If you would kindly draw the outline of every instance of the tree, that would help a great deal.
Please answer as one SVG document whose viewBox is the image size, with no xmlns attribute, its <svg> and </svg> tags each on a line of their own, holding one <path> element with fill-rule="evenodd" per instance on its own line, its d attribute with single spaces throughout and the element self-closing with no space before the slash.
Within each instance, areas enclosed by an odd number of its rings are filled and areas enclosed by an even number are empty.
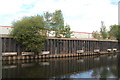
<svg viewBox="0 0 120 80">
<path fill-rule="evenodd" d="M 55 30 L 55 37 L 59 37 L 58 36 L 61 32 L 62 31 L 64 30 L 64 20 L 63 15 L 61 10 L 57 10 L 53 13 L 52 18 L 52 23 L 51 24 L 52 28 L 50 29 Z"/>
<path fill-rule="evenodd" d="M 118 39 L 118 28 L 119 26 L 115 24 L 116 25 L 111 25 L 110 28 L 109 32 L 108 30 L 109 38 L 110 39 Z"/>
<path fill-rule="evenodd" d="M 120 25 L 118 25 L 118 32 L 117 39 L 120 43 Z"/>
<path fill-rule="evenodd" d="M 53 29 L 58 30 L 62 30 L 64 25 L 64 20 L 63 15 L 61 10 L 55 10 L 55 11 L 52 15 L 52 25 Z"/>
<path fill-rule="evenodd" d="M 97 31 L 93 31 L 92 34 L 93 32 L 92 36 L 97 39 L 101 39 L 101 36 L 99 32 Z"/>
<path fill-rule="evenodd" d="M 47 30 L 48 30 L 47 33 L 48 33 L 47 37 L 50 33 L 49 29 L 50 31 L 51 29 L 51 23 L 52 13 L 46 12 L 45 12 L 43 16 L 45 23 L 47 24 L 45 25 Z"/>
<path fill-rule="evenodd" d="M 46 24 L 46 29 L 50 29 L 51 25 L 51 23 L 52 13 L 46 12 L 45 12 L 43 16 L 44 20 Z"/>
<path fill-rule="evenodd" d="M 64 33 L 63 34 L 66 38 L 70 38 L 72 33 L 71 31 L 70 33 L 70 25 L 66 25 L 64 28 Z"/>
<path fill-rule="evenodd" d="M 112 39 L 117 39 L 120 43 L 120 25 L 118 25 L 114 24 L 116 25 L 112 25 L 111 24 L 110 29 L 108 33 L 109 33 L 109 38 Z"/>
<path fill-rule="evenodd" d="M 100 33 L 103 39 L 109 38 L 108 37 L 108 33 L 107 32 L 106 27 L 103 23 L 105 22 L 101 21 L 101 24 Z"/>
<path fill-rule="evenodd" d="M 68 25 L 64 26 L 64 20 L 63 15 L 61 10 L 54 10 L 56 11 L 52 13 L 46 12 L 44 14 L 44 19 L 46 23 L 47 27 L 48 26 L 50 27 L 48 29 L 56 31 L 55 32 L 55 37 L 59 37 L 60 34 L 64 35 L 66 37 L 70 37 L 71 35 L 69 34 L 71 34 L 70 30 L 70 26 Z M 48 33 L 50 33 L 49 31 Z M 65 33 L 65 31 L 66 31 L 66 32 Z"/>
<path fill-rule="evenodd" d="M 12 23 L 13 28 L 10 35 L 14 37 L 13 38 L 17 41 L 22 45 L 23 45 L 24 50 L 28 51 L 32 51 L 33 52 L 38 53 L 42 50 L 44 43 L 43 43 L 46 39 L 46 37 L 42 35 L 42 32 L 45 27 L 45 23 L 42 17 L 38 15 L 37 16 L 25 17 L 20 20 L 17 21 Z"/>
<path fill-rule="evenodd" d="M 117 40 L 120 42 L 120 27 L 118 31 L 118 36 Z"/>
</svg>

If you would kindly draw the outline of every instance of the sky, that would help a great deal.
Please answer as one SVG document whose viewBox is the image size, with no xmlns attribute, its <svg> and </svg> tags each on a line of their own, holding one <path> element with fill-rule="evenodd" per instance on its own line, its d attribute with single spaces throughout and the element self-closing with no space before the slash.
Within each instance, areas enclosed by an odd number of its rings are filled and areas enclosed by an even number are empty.
<svg viewBox="0 0 120 80">
<path fill-rule="evenodd" d="M 12 22 L 15 21 L 20 20 L 22 17 L 27 16 L 33 16 L 38 14 L 41 15 L 46 11 L 53 12 L 56 10 L 62 10 L 63 15 L 65 23 L 70 25 L 72 31 L 83 32 L 92 32 L 98 30 L 99 32 L 101 25 L 101 21 L 104 21 L 104 23 L 108 30 L 110 25 L 118 24 L 118 1 L 120 0 L 0 0 L 0 25 L 3 26 L 12 26 Z"/>
</svg>

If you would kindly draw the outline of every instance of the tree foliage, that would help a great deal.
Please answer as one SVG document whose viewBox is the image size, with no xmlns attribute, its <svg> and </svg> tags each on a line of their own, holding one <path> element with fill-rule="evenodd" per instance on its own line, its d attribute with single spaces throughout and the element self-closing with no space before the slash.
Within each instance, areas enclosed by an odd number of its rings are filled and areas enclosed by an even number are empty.
<svg viewBox="0 0 120 80">
<path fill-rule="evenodd" d="M 46 24 L 45 27 L 46 25 L 46 29 L 50 29 L 51 25 L 51 22 L 52 14 L 48 12 L 45 12 L 43 16 L 44 20 Z"/>
<path fill-rule="evenodd" d="M 63 15 L 61 10 L 55 10 L 55 11 L 52 16 L 52 28 L 55 30 L 63 30 L 64 22 L 64 20 Z"/>
<path fill-rule="evenodd" d="M 63 18 L 63 15 L 61 10 L 55 10 L 55 12 L 52 13 L 46 12 L 44 13 L 44 19 L 46 23 L 46 26 L 49 26 L 49 28 L 47 29 L 54 30 L 55 31 L 55 37 L 58 37 L 59 36 L 59 34 L 61 34 L 64 35 L 65 37 L 70 37 L 71 32 L 70 32 L 70 26 L 69 25 L 66 25 L 66 26 L 64 25 L 64 18 Z M 66 31 L 66 32 L 65 31 Z M 67 35 L 67 36 L 66 36 Z M 68 36 L 69 35 L 69 36 Z"/>
<path fill-rule="evenodd" d="M 117 39 L 120 43 L 120 26 L 119 24 L 118 31 L 118 35 Z"/>
<path fill-rule="evenodd" d="M 100 33 L 103 39 L 109 38 L 108 37 L 108 31 L 107 33 L 106 27 L 101 20 L 101 24 Z"/>
<path fill-rule="evenodd" d="M 63 34 L 66 38 L 70 38 L 72 33 L 71 31 L 70 33 L 71 28 L 70 30 L 70 25 L 66 25 L 64 28 L 64 33 Z"/>
<path fill-rule="evenodd" d="M 42 42 L 46 40 L 46 37 L 44 36 L 42 36 L 42 32 L 44 28 L 45 30 L 45 23 L 42 17 L 38 15 L 37 16 L 25 17 L 20 20 L 19 20 L 15 22 L 13 22 L 13 28 L 11 32 L 11 36 L 13 36 L 13 38 L 17 41 L 22 45 L 23 45 L 23 48 L 27 51 L 32 51 L 36 53 L 40 52 L 42 50 L 44 43 Z"/>
<path fill-rule="evenodd" d="M 53 13 L 52 18 L 51 29 L 54 30 L 55 30 L 55 37 L 58 37 L 61 32 L 62 30 L 63 32 L 64 26 L 64 21 L 63 16 L 61 10 L 57 10 Z"/>
<path fill-rule="evenodd" d="M 117 39 L 120 43 L 120 25 L 111 25 L 110 27 L 109 34 L 109 38 L 112 39 Z"/>
<path fill-rule="evenodd" d="M 109 32 L 108 30 L 109 38 L 110 39 L 118 39 L 119 36 L 117 35 L 119 34 L 118 29 L 119 26 L 117 25 L 111 25 L 110 28 Z"/>
<path fill-rule="evenodd" d="M 101 39 L 101 36 L 99 32 L 97 31 L 93 31 L 92 34 L 93 32 L 92 36 L 97 39 Z"/>
<path fill-rule="evenodd" d="M 106 26 L 104 25 L 102 21 L 101 20 L 101 25 L 100 32 L 96 31 L 93 31 L 93 37 L 97 39 L 108 39 L 106 38 L 110 39 L 117 40 L 120 42 L 120 25 L 115 25 L 117 24 L 113 25 L 112 25 L 108 28 L 110 28 L 108 32 L 106 29 Z"/>
<path fill-rule="evenodd" d="M 103 21 L 101 21 L 101 26 L 100 31 L 95 31 L 91 32 L 94 34 L 92 36 L 97 39 L 108 39 L 108 32 L 106 28 L 106 26 L 105 26 Z"/>
</svg>

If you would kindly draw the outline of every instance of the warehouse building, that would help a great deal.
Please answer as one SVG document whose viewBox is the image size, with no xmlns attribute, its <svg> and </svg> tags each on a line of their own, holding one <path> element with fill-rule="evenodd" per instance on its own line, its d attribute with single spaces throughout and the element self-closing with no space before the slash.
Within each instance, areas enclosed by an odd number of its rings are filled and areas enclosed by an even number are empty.
<svg viewBox="0 0 120 80">
<path fill-rule="evenodd" d="M 71 38 L 85 38 L 92 39 L 93 38 L 92 33 L 84 32 L 78 32 L 72 31 Z M 0 26 L 0 34 L 6 35 L 9 34 L 12 29 L 12 27 L 10 26 Z M 55 31 L 50 30 L 46 32 L 48 33 L 46 35 L 50 37 L 54 37 L 55 35 Z"/>
<path fill-rule="evenodd" d="M 12 28 L 11 26 L 0 26 L 0 34 L 9 34 Z"/>
</svg>

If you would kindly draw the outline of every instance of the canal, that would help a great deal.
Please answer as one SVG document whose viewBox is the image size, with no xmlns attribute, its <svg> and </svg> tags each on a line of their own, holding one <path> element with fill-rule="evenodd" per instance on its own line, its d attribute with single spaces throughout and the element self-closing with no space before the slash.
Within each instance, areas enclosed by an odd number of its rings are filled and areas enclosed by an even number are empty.
<svg viewBox="0 0 120 80">
<path fill-rule="evenodd" d="M 78 57 L 70 58 L 64 58 L 52 59 L 48 59 L 30 60 L 23 60 L 7 61 L 3 61 L 2 64 L 2 75 L 3 79 L 6 78 L 45 78 L 49 80 L 52 79 L 60 78 L 58 79 L 75 78 L 119 78 L 120 76 L 120 59 L 120 55 L 114 54 L 109 54 L 111 55 L 107 55 L 91 56 Z"/>
</svg>

